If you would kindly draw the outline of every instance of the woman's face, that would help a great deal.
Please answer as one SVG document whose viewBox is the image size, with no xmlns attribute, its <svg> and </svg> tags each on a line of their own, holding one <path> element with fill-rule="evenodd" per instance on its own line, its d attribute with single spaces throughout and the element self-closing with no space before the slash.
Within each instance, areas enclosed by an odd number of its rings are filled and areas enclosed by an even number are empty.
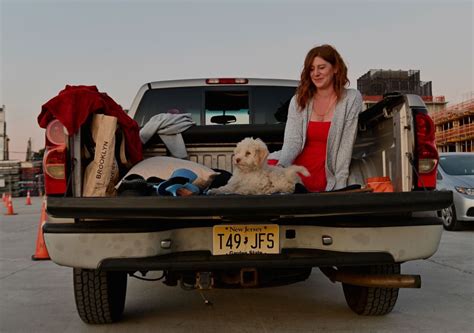
<svg viewBox="0 0 474 333">
<path fill-rule="evenodd" d="M 310 76 L 313 83 L 317 89 L 324 89 L 332 86 L 333 84 L 335 71 L 331 63 L 318 56 L 313 59 L 312 65 L 310 69 Z"/>
</svg>

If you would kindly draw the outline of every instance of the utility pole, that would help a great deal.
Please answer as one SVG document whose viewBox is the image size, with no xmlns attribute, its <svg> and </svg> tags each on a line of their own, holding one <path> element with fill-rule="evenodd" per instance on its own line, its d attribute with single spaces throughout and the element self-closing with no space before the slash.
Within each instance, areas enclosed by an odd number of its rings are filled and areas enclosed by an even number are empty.
<svg viewBox="0 0 474 333">
<path fill-rule="evenodd" d="M 5 113 L 6 113 L 5 109 L 5 105 L 0 106 L 0 160 L 8 160 L 8 138 L 6 134 L 6 118 Z"/>
<path fill-rule="evenodd" d="M 31 136 L 28 140 L 27 146 L 26 157 L 25 161 L 31 161 L 32 157 L 32 145 Z"/>
</svg>

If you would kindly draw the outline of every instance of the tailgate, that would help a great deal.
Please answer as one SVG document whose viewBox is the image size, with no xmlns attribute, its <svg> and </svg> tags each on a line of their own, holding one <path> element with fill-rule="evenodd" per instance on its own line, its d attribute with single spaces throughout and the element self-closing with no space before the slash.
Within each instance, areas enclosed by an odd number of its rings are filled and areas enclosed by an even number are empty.
<svg viewBox="0 0 474 333">
<path fill-rule="evenodd" d="M 185 217 L 197 217 L 224 216 L 229 218 L 250 216 L 257 217 L 273 217 L 292 216 L 299 217 L 315 215 L 375 214 L 386 213 L 405 213 L 421 211 L 435 211 L 450 206 L 452 202 L 452 191 L 427 191 L 425 192 L 367 193 L 347 193 L 343 192 L 277 195 L 263 195 L 245 196 L 239 195 L 172 197 L 115 197 L 93 198 L 58 197 L 48 197 L 47 206 L 48 214 L 56 218 L 103 219 Z"/>
</svg>

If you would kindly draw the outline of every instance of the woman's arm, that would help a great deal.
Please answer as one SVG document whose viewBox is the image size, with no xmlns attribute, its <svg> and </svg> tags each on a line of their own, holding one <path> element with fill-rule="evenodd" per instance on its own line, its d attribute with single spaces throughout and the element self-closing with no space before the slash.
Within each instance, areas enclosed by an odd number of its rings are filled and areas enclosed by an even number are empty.
<svg viewBox="0 0 474 333">
<path fill-rule="evenodd" d="M 297 109 L 296 99 L 294 95 L 289 106 L 288 112 L 288 116 L 285 128 L 283 145 L 278 158 L 278 164 L 285 167 L 290 166 L 302 150 L 303 140 L 303 124 L 304 112 Z"/>
</svg>

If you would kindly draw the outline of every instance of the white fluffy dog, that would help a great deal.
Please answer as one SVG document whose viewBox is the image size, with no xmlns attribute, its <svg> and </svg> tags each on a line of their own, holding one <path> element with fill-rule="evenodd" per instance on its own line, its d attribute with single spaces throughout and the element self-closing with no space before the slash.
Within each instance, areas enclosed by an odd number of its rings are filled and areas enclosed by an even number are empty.
<svg viewBox="0 0 474 333">
<path fill-rule="evenodd" d="M 310 176 L 308 171 L 305 167 L 293 165 L 286 168 L 275 166 L 271 166 L 267 164 L 267 159 L 269 152 L 265 143 L 261 139 L 246 138 L 238 143 L 235 149 L 233 158 L 234 172 L 228 183 L 224 186 L 209 190 L 207 193 L 211 195 L 220 194 L 237 194 L 252 195 L 282 193 L 293 193 L 295 189 L 295 184 L 301 181 L 298 172 L 305 176 Z"/>
</svg>

